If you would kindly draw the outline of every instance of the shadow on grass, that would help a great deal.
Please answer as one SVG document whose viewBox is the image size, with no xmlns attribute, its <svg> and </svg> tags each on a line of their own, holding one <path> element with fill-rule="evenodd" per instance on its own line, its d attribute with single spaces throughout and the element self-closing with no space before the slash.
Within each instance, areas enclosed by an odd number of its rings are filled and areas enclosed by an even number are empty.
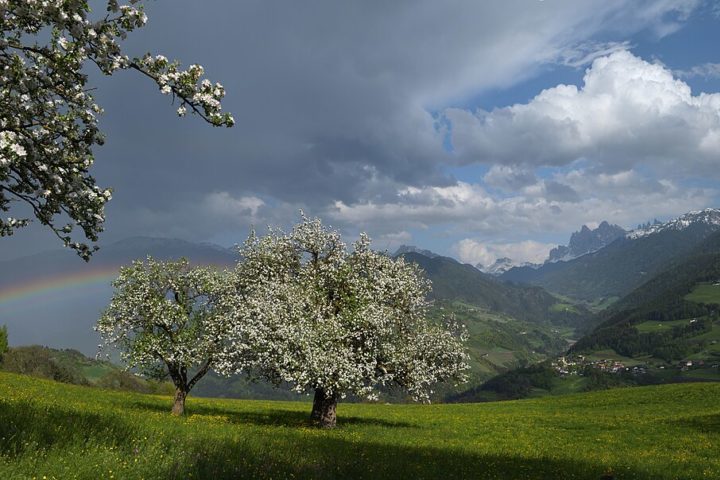
<svg viewBox="0 0 720 480">
<path fill-rule="evenodd" d="M 708 415 L 701 415 L 683 418 L 671 421 L 673 425 L 694 429 L 702 433 L 720 433 L 720 414 L 710 414 Z"/>
<path fill-rule="evenodd" d="M 599 465 L 571 459 L 529 458 L 512 455 L 494 455 L 439 448 L 379 444 L 366 441 L 356 442 L 330 435 L 320 436 L 296 435 L 281 452 L 267 447 L 277 444 L 267 439 L 263 445 L 247 442 L 235 445 L 230 444 L 214 445 L 209 449 L 203 445 L 190 456 L 192 461 L 184 465 L 176 465 L 165 473 L 167 478 L 198 478 L 231 479 L 244 478 L 263 479 L 268 478 L 323 479 L 462 479 L 514 479 L 637 480 L 657 480 L 677 478 L 676 474 L 661 475 L 648 473 L 627 465 Z"/>
<path fill-rule="evenodd" d="M 191 415 L 201 415 L 222 416 L 227 418 L 229 422 L 236 424 L 250 424 L 260 426 L 273 426 L 304 427 L 311 426 L 310 415 L 311 404 L 307 404 L 307 411 L 290 410 L 271 408 L 251 412 L 231 410 L 213 406 L 193 404 L 191 400 L 186 407 L 186 414 Z M 391 421 L 375 418 L 351 416 L 343 416 L 341 411 L 338 417 L 338 425 L 341 427 L 345 425 L 372 425 L 386 427 L 419 428 L 417 425 L 405 422 Z M 147 410 L 170 414 L 171 403 L 169 401 L 167 406 L 154 402 L 141 400 L 128 403 L 128 407 L 138 410 Z"/>
<path fill-rule="evenodd" d="M 204 433 L 190 429 L 177 430 L 174 435 L 164 437 L 147 435 L 161 447 L 153 450 L 162 452 L 173 461 L 154 462 L 133 473 L 133 477 L 176 479 L 196 478 L 229 479 L 247 478 L 370 479 L 505 479 L 552 479 L 601 480 L 619 479 L 660 480 L 663 476 L 647 473 L 631 466 L 591 464 L 578 459 L 527 458 L 515 455 L 488 454 L 450 448 L 408 445 L 382 444 L 382 437 L 373 440 L 349 435 L 344 436 L 342 431 L 317 431 L 311 434 L 302 428 L 249 433 L 230 426 L 226 433 Z M 13 457 L 50 449 L 61 450 L 79 445 L 87 445 L 90 462 L 94 446 L 112 444 L 129 451 L 134 437 L 146 432 L 143 426 L 122 418 L 120 414 L 83 412 L 54 405 L 50 408 L 32 403 L 0 403 L 0 453 L 12 462 Z M 268 410 L 266 414 L 249 414 L 199 406 L 196 413 L 232 415 L 239 421 L 261 425 L 295 425 L 299 422 L 305 423 L 305 413 L 281 410 Z M 676 478 L 679 472 L 665 472 L 666 478 Z M 143 401 L 133 408 L 148 408 Z M 403 441 L 413 442 L 413 437 L 403 437 Z M 348 421 L 368 422 L 363 418 Z M 387 429 L 395 428 L 391 422 Z"/>
<path fill-rule="evenodd" d="M 131 424 L 116 415 L 107 412 L 99 413 L 87 412 L 55 405 L 50 408 L 45 408 L 29 402 L 8 403 L 0 401 L 0 454 L 11 456 L 22 455 L 26 449 L 37 449 L 89 442 L 118 445 L 124 443 L 132 437 L 133 428 Z"/>
</svg>

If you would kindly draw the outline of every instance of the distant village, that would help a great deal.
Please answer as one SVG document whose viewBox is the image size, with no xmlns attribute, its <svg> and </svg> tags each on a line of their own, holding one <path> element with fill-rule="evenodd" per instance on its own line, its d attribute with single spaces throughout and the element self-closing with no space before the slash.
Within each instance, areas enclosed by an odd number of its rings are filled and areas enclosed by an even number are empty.
<svg viewBox="0 0 720 480">
<path fill-rule="evenodd" d="M 603 372 L 615 374 L 625 373 L 629 373 L 637 375 L 642 375 L 646 374 L 650 366 L 646 365 L 638 365 L 628 366 L 619 361 L 611 359 L 605 359 L 595 360 L 589 359 L 583 355 L 577 355 L 573 356 L 562 356 L 551 362 L 552 368 L 559 374 L 563 376 L 568 375 L 576 375 L 583 376 L 588 368 L 593 368 Z M 715 369 L 720 368 L 720 364 L 707 365 L 703 360 L 683 360 L 674 365 L 668 366 L 660 365 L 658 369 L 676 369 L 682 371 L 710 367 Z"/>
</svg>

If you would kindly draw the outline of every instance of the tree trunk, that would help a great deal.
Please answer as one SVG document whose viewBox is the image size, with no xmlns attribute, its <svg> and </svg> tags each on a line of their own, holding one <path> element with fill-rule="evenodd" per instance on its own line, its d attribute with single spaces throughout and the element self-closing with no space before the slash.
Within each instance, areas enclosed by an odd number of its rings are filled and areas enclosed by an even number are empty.
<svg viewBox="0 0 720 480">
<path fill-rule="evenodd" d="M 314 396 L 313 406 L 311 414 L 311 420 L 323 428 L 334 428 L 336 425 L 336 411 L 338 396 L 334 394 L 328 397 L 323 388 L 316 388 Z"/>
<path fill-rule="evenodd" d="M 321 410 L 322 398 L 324 398 L 324 390 L 316 387 L 314 395 L 313 404 L 311 415 L 311 420 L 318 423 L 321 415 Z"/>
<path fill-rule="evenodd" d="M 172 415 L 180 416 L 184 415 L 185 409 L 185 401 L 187 396 L 187 392 L 180 388 L 176 388 L 176 391 L 174 399 L 174 404 L 172 410 Z"/>
</svg>

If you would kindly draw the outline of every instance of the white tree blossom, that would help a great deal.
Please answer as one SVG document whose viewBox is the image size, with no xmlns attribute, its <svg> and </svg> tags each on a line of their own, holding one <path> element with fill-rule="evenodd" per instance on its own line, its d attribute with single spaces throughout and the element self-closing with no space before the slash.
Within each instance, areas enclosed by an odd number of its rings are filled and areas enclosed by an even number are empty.
<svg viewBox="0 0 720 480">
<path fill-rule="evenodd" d="M 254 367 L 270 380 L 289 383 L 298 392 L 315 392 L 312 417 L 323 426 L 334 426 L 336 402 L 350 393 L 375 400 L 380 386 L 394 384 L 403 388 L 417 400 L 429 401 L 434 383 L 448 380 L 465 381 L 466 355 L 463 344 L 466 339 L 464 328 L 450 321 L 442 325 L 430 323 L 426 317 L 428 305 L 426 298 L 430 285 L 416 265 L 370 250 L 370 239 L 363 234 L 352 250 L 348 250 L 337 232 L 324 227 L 320 221 L 304 218 L 289 235 L 273 230 L 265 237 L 250 236 L 241 249 L 242 261 L 237 265 L 238 299 L 235 305 L 236 317 L 229 332 L 230 346 L 216 369 L 228 374 Z"/>
<path fill-rule="evenodd" d="M 203 66 L 195 65 L 182 69 L 177 61 L 170 61 L 162 55 L 147 54 L 139 58 L 130 58 L 121 51 L 120 43 L 131 32 L 145 25 L 147 18 L 138 0 L 130 0 L 123 6 L 116 0 L 108 0 L 106 11 L 94 17 L 86 0 L 0 0 L 0 211 L 9 212 L 13 203 L 28 205 L 36 219 L 51 229 L 61 240 L 87 260 L 95 249 L 73 239 L 72 231 L 78 226 L 87 240 L 95 242 L 104 222 L 104 205 L 111 199 L 111 191 L 97 186 L 89 171 L 94 160 L 92 147 L 103 144 L 103 136 L 98 127 L 98 116 L 103 109 L 93 101 L 84 67 L 92 63 L 104 74 L 111 75 L 118 70 L 136 70 L 156 83 L 163 94 L 171 95 L 179 104 L 177 115 L 184 116 L 188 110 L 215 126 L 232 126 L 234 121 L 231 115 L 222 111 L 221 100 L 225 94 L 223 86 L 203 78 Z M 27 225 L 31 218 L 0 218 L 0 236 L 6 236 Z"/>
<path fill-rule="evenodd" d="M 96 328 L 105 342 L 102 346 L 118 348 L 126 365 L 156 377 L 169 376 L 177 389 L 173 414 L 183 415 L 185 399 L 193 387 L 214 365 L 223 346 L 223 339 L 234 310 L 229 310 L 224 299 L 232 297 L 235 292 L 232 272 L 217 271 L 207 267 L 190 267 L 187 260 L 160 262 L 148 257 L 147 262 L 135 261 L 131 266 L 122 268 L 119 276 L 114 282 L 115 293 L 109 306 L 98 321 Z"/>
</svg>

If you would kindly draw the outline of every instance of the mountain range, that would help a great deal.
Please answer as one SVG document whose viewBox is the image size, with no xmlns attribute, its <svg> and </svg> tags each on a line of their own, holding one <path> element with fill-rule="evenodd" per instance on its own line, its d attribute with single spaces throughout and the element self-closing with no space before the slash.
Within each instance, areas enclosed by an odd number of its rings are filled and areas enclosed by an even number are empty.
<svg viewBox="0 0 720 480">
<path fill-rule="evenodd" d="M 601 249 L 627 233 L 623 228 L 617 225 L 611 225 L 606 221 L 602 221 L 596 229 L 590 229 L 584 224 L 580 231 L 572 233 L 568 246 L 561 245 L 551 250 L 547 262 L 553 263 L 560 261 L 568 261 Z"/>
<path fill-rule="evenodd" d="M 646 360 L 653 358 L 668 362 L 677 361 L 692 357 L 720 361 L 720 346 L 715 347 L 720 337 L 720 324 L 713 330 L 713 324 L 717 323 L 720 304 L 720 231 L 706 239 L 684 258 L 675 261 L 667 268 L 604 311 L 599 318 L 601 322 L 593 332 L 579 340 L 572 348 L 573 352 L 588 352 L 610 348 L 619 354 L 630 357 L 643 355 Z M 700 335 L 700 339 L 694 339 L 694 333 Z"/>
<path fill-rule="evenodd" d="M 509 370 L 480 385 L 450 397 L 455 401 L 475 401 L 568 393 L 613 387 L 696 381 L 720 381 L 720 230 L 716 228 L 717 211 L 692 212 L 666 223 L 655 222 L 642 227 L 643 235 L 629 235 L 619 245 L 635 245 L 631 251 L 637 252 L 637 245 L 644 246 L 654 237 L 656 242 L 670 238 L 675 241 L 685 235 L 693 242 L 702 231 L 707 232 L 703 239 L 669 259 L 659 271 L 629 293 L 597 313 L 598 324 L 574 343 L 563 355 L 531 365 Z M 607 246 L 615 251 L 619 246 Z M 598 282 L 603 279 L 591 277 Z"/>
<path fill-rule="evenodd" d="M 431 251 L 426 249 L 417 248 L 419 247 L 412 245 L 402 245 L 394 252 L 393 256 L 397 257 L 398 256 L 409 253 L 416 253 L 424 256 L 430 258 L 435 258 L 441 256 Z"/>
<path fill-rule="evenodd" d="M 538 268 L 540 265 L 529 262 L 516 262 L 508 257 L 503 257 L 496 259 L 493 263 L 488 266 L 484 266 L 483 264 L 479 263 L 474 266 L 483 273 L 489 274 L 494 276 L 498 276 L 515 267 L 521 267 Z"/>
<path fill-rule="evenodd" d="M 550 250 L 548 257 L 544 263 L 551 263 L 568 261 L 596 251 L 608 245 L 617 239 L 627 234 L 626 230 L 617 225 L 612 225 L 603 220 L 594 230 L 584 224 L 579 231 L 572 233 L 568 245 L 560 245 Z M 502 275 L 514 268 L 538 269 L 544 264 L 534 264 L 530 262 L 519 262 L 507 257 L 497 258 L 491 265 L 476 264 L 476 268 L 485 273 L 497 276 Z"/>
<path fill-rule="evenodd" d="M 499 277 L 503 281 L 540 286 L 554 293 L 592 304 L 600 305 L 604 302 L 611 302 L 624 296 L 666 268 L 674 261 L 686 256 L 712 234 L 720 229 L 720 209 L 707 209 L 689 213 L 665 223 L 652 225 L 647 229 L 629 232 L 603 248 L 571 260 L 544 264 L 538 268 L 521 267 L 510 269 Z"/>
</svg>

